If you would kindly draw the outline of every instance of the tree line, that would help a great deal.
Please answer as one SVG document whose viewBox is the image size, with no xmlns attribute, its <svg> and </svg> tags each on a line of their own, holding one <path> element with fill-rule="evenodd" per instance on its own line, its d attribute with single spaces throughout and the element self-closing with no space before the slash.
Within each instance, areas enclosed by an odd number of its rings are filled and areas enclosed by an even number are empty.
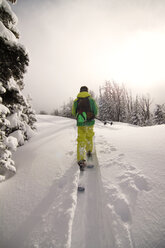
<svg viewBox="0 0 165 248">
<path fill-rule="evenodd" d="M 121 85 L 114 81 L 106 81 L 103 86 L 100 86 L 99 91 L 99 96 L 94 96 L 94 92 L 90 92 L 92 96 L 96 99 L 98 106 L 99 110 L 99 114 L 97 118 L 102 121 L 111 121 L 124 122 L 136 125 L 143 126 L 159 124 L 165 124 L 165 104 L 156 104 L 154 110 L 152 110 L 152 100 L 148 94 L 141 96 L 137 95 L 133 97 L 132 92 L 123 85 Z M 71 113 L 73 101 L 71 97 L 68 102 L 63 105 L 60 110 L 54 110 L 52 114 L 54 115 L 72 118 L 72 113 Z"/>
</svg>

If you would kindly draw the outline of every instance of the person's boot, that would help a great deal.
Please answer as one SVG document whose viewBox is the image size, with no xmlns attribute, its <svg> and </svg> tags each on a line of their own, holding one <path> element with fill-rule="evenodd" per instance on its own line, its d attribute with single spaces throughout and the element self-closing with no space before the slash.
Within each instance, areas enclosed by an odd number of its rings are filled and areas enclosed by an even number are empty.
<svg viewBox="0 0 165 248">
<path fill-rule="evenodd" d="M 88 151 L 87 153 L 87 157 L 90 158 L 92 158 L 92 154 L 91 151 Z"/>
<path fill-rule="evenodd" d="M 84 170 L 86 166 L 86 161 L 85 160 L 82 160 L 78 161 L 78 164 L 80 168 L 80 171 L 84 171 Z"/>
</svg>

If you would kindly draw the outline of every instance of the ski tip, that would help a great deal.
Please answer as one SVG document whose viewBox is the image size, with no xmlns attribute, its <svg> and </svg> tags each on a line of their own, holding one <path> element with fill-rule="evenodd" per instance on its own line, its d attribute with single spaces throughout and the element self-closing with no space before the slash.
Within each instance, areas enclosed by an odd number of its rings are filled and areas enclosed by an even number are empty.
<svg viewBox="0 0 165 248">
<path fill-rule="evenodd" d="M 78 191 L 80 192 L 84 192 L 85 191 L 85 187 L 81 186 L 78 186 Z"/>
<path fill-rule="evenodd" d="M 94 168 L 94 165 L 87 165 L 87 168 Z"/>
</svg>

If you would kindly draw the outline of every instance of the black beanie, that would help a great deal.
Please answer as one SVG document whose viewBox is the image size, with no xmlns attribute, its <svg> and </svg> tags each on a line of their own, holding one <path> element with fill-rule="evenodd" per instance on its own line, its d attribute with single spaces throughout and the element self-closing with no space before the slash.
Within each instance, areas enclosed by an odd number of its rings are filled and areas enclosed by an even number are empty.
<svg viewBox="0 0 165 248">
<path fill-rule="evenodd" d="M 80 89 L 80 92 L 85 92 L 83 91 L 88 92 L 88 88 L 86 86 L 82 86 Z"/>
</svg>

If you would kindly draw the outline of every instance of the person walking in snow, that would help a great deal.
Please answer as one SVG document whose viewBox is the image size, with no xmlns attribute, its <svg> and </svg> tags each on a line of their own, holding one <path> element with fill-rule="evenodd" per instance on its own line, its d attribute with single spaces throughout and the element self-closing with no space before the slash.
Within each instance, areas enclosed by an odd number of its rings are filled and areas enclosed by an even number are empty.
<svg viewBox="0 0 165 248">
<path fill-rule="evenodd" d="M 72 113 L 73 115 L 77 120 L 78 133 L 77 140 L 77 161 L 80 168 L 80 170 L 84 170 L 84 168 L 86 165 L 86 154 L 89 158 L 90 157 L 92 156 L 93 146 L 94 126 L 95 122 L 95 118 L 98 112 L 98 109 L 95 101 L 88 92 L 88 88 L 86 86 L 82 86 L 79 93 L 73 103 L 72 109 Z"/>
</svg>

